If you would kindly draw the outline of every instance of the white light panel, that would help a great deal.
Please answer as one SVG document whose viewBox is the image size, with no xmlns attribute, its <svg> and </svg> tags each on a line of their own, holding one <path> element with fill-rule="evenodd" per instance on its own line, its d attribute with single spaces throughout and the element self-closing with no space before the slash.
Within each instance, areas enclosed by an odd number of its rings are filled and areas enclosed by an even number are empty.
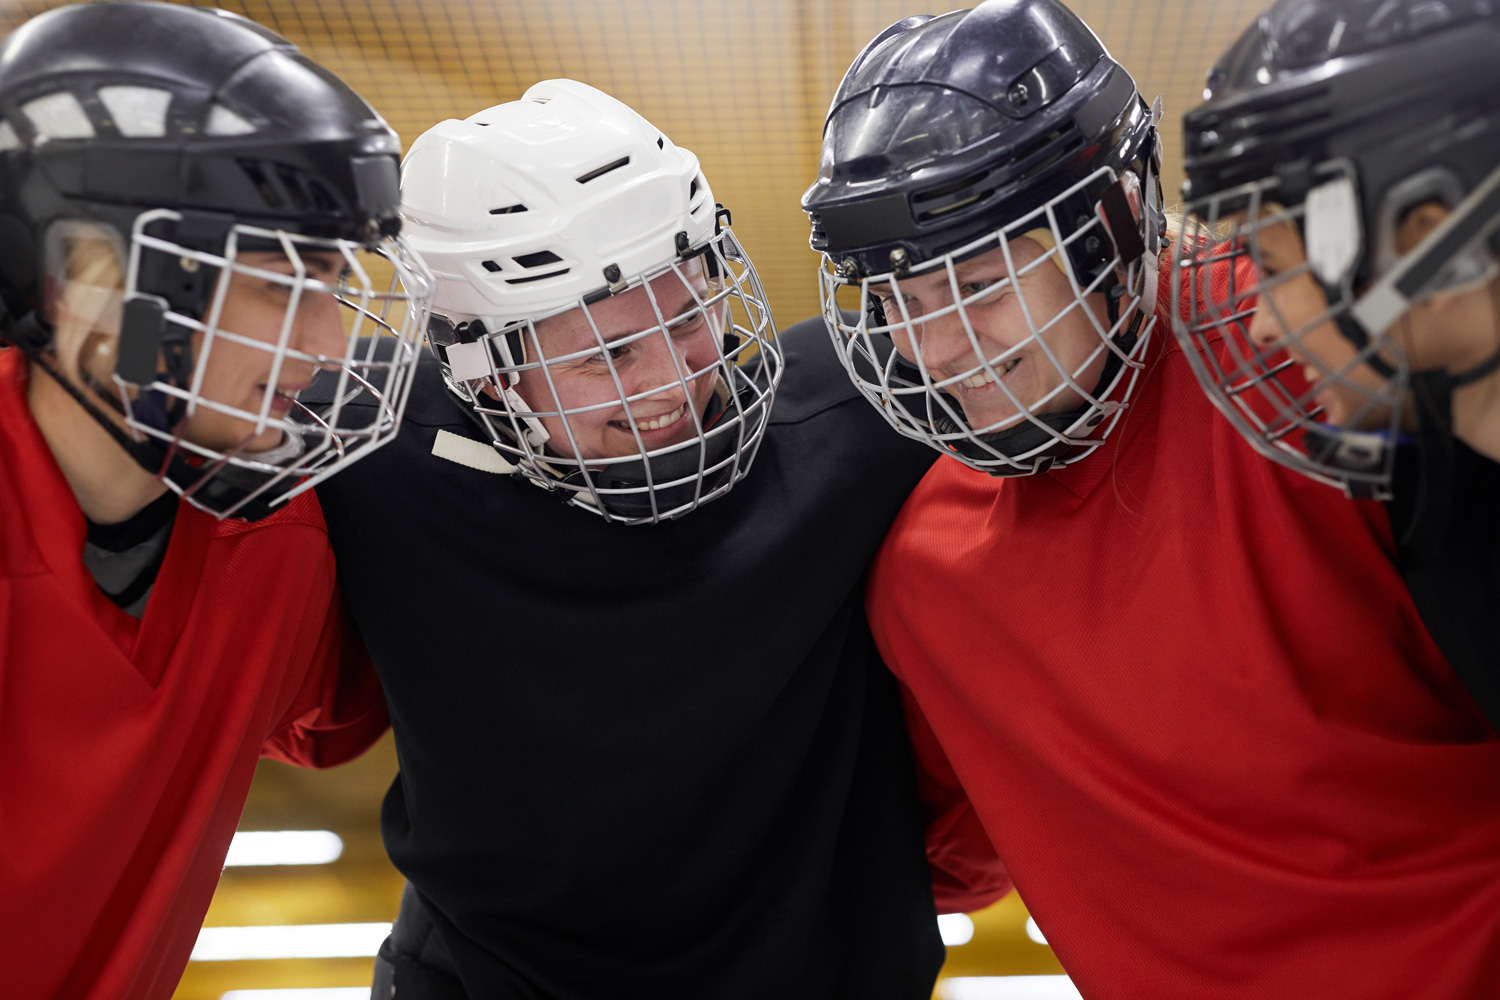
<svg viewBox="0 0 1500 1000">
<path fill-rule="evenodd" d="M 1033 917 L 1028 916 L 1025 928 L 1028 938 L 1039 945 L 1048 945 L 1047 941 Z"/>
<path fill-rule="evenodd" d="M 967 944 L 974 936 L 974 926 L 970 917 L 960 913 L 939 915 L 937 919 L 941 938 L 945 946 L 953 947 Z"/>
<path fill-rule="evenodd" d="M 304 830 L 300 831 L 241 831 L 235 833 L 224 866 L 308 865 L 332 863 L 342 854 L 343 842 L 334 832 L 323 830 Z"/>
<path fill-rule="evenodd" d="M 189 959 L 193 961 L 229 961 L 310 958 L 373 957 L 392 927 L 389 922 L 377 923 L 203 927 Z"/>
<path fill-rule="evenodd" d="M 355 987 L 259 989 L 229 991 L 222 994 L 219 1000 L 368 1000 L 372 990 L 368 985 Z"/>
<path fill-rule="evenodd" d="M 1017 976 L 972 977 L 954 977 L 938 983 L 938 1000 L 1082 1000 L 1081 994 L 1067 975 L 1021 975 Z"/>
</svg>

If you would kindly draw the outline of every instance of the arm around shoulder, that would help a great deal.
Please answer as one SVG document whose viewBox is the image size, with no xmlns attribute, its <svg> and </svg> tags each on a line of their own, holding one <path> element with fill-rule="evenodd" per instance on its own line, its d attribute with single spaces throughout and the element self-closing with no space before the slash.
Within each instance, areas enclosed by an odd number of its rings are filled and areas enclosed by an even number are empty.
<svg viewBox="0 0 1500 1000">
<path fill-rule="evenodd" d="M 303 683 L 292 705 L 261 749 L 264 756 L 301 767 L 331 767 L 357 758 L 381 737 L 390 724 L 385 699 L 374 666 L 339 591 L 335 591 Z"/>
</svg>

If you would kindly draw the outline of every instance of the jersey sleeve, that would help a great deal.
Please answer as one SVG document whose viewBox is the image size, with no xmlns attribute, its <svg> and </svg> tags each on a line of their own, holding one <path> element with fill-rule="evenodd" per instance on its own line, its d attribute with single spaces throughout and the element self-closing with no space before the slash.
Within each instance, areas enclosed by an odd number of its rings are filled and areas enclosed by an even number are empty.
<svg viewBox="0 0 1500 1000">
<path fill-rule="evenodd" d="M 303 683 L 290 708 L 261 749 L 264 756 L 302 767 L 330 767 L 354 759 L 376 742 L 389 726 L 386 704 L 374 667 L 340 593 L 336 588 Z"/>
<path fill-rule="evenodd" d="M 938 913 L 975 912 L 988 906 L 1012 890 L 1012 884 L 984 828 L 937 739 L 904 683 L 901 692 L 916 763 L 919 789 L 926 825 L 926 849 Z"/>
</svg>

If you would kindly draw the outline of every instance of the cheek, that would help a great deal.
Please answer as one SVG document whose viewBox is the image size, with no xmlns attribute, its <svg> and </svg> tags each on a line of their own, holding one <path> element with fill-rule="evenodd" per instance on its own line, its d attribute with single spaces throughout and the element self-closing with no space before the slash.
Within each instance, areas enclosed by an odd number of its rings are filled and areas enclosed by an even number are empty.
<svg viewBox="0 0 1500 1000">
<path fill-rule="evenodd" d="M 714 368 L 720 360 L 719 348 L 715 341 L 715 335 L 711 329 L 705 329 L 689 338 L 684 355 L 684 364 L 685 374 L 692 378 L 697 373 L 701 373 L 705 376 L 711 376 Z"/>
<path fill-rule="evenodd" d="M 608 376 L 596 376 L 577 372 L 553 372 L 553 383 L 550 388 L 542 371 L 527 371 L 520 380 L 517 391 L 532 410 L 553 412 L 572 410 L 617 400 L 619 394 Z M 580 429 L 606 424 L 612 411 L 606 407 L 577 413 L 567 413 L 566 418 L 577 434 Z M 549 417 L 543 419 L 557 421 L 559 417 Z"/>
</svg>

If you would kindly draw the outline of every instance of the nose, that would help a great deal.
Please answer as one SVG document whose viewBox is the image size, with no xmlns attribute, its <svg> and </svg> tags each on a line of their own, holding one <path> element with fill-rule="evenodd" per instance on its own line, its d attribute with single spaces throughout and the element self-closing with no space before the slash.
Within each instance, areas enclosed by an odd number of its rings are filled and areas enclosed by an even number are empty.
<svg viewBox="0 0 1500 1000">
<path fill-rule="evenodd" d="M 1278 344 L 1283 338 L 1284 333 L 1281 322 L 1270 304 L 1268 295 L 1263 293 L 1248 323 L 1248 336 L 1256 348 L 1263 351 Z"/>
<path fill-rule="evenodd" d="M 947 371 L 952 375 L 977 363 L 978 354 L 963 315 L 955 308 L 940 315 L 913 316 L 910 327 L 899 329 L 896 340 L 898 349 L 912 362 L 930 371 Z M 951 303 L 943 302 L 935 312 L 948 308 Z"/>
<path fill-rule="evenodd" d="M 694 337 L 680 343 L 658 329 L 640 341 L 640 359 L 621 381 L 628 395 L 648 394 L 641 400 L 661 401 L 676 404 L 687 400 L 689 382 L 704 364 L 699 351 L 692 350 L 698 337 Z"/>
<path fill-rule="evenodd" d="M 347 344 L 340 304 L 336 297 L 328 292 L 304 291 L 294 322 L 294 328 L 290 346 L 294 349 L 303 353 L 339 358 L 345 354 Z"/>
</svg>

